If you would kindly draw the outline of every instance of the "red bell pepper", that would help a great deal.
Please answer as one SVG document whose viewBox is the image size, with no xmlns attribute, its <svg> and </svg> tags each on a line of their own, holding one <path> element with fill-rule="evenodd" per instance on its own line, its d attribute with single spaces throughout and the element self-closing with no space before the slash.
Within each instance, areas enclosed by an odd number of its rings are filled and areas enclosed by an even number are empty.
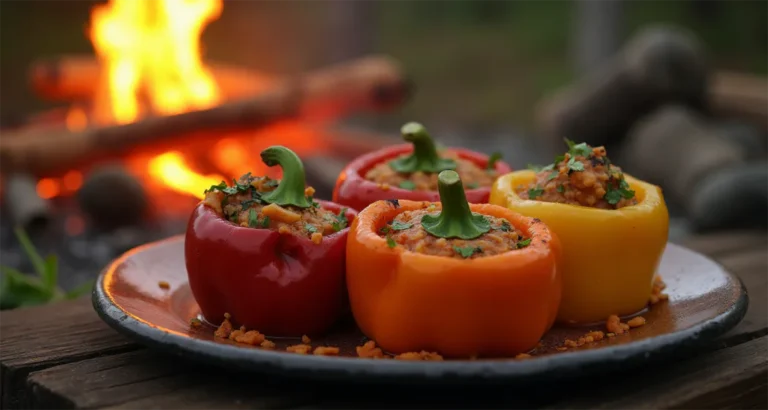
<svg viewBox="0 0 768 410">
<path fill-rule="evenodd" d="M 205 318 L 212 323 L 221 323 L 226 312 L 230 314 L 233 322 L 272 336 L 296 336 L 317 334 L 323 332 L 345 313 L 348 303 L 345 285 L 345 253 L 348 227 L 326 236 L 318 245 L 308 238 L 288 233 L 281 234 L 277 230 L 243 227 L 226 220 L 216 210 L 201 202 L 195 209 L 189 220 L 185 244 L 185 259 L 191 290 Z M 279 147 L 291 154 L 275 160 L 266 160 L 264 153 L 275 148 L 266 149 L 261 156 L 269 166 L 279 164 L 283 169 L 283 179 L 277 189 L 262 197 L 268 203 L 296 206 L 305 202 L 305 179 L 303 167 L 298 157 L 287 149 Z M 323 208 L 338 214 L 343 207 L 332 202 L 317 201 Z M 347 209 L 346 216 L 350 223 L 358 213 Z"/>
<path fill-rule="evenodd" d="M 439 202 L 439 195 L 438 191 L 414 191 L 392 186 L 383 189 L 379 184 L 365 179 L 365 175 L 371 168 L 380 163 L 391 160 L 405 153 L 413 152 L 412 156 L 408 158 L 412 163 L 406 165 L 415 165 L 414 169 L 436 173 L 450 167 L 441 167 L 443 159 L 439 157 L 434 143 L 422 126 L 415 123 L 408 123 L 402 129 L 403 138 L 411 144 L 400 144 L 388 147 L 360 156 L 348 164 L 337 179 L 333 194 L 334 202 L 360 210 L 379 200 L 394 199 L 402 199 L 416 201 Z M 447 148 L 457 154 L 459 158 L 470 161 L 482 168 L 486 168 L 492 159 L 485 154 L 461 148 Z M 468 203 L 488 203 L 491 186 L 465 190 Z M 498 176 L 511 172 L 511 166 L 497 159 L 493 164 L 493 168 Z M 402 166 L 405 161 L 399 161 Z"/>
</svg>

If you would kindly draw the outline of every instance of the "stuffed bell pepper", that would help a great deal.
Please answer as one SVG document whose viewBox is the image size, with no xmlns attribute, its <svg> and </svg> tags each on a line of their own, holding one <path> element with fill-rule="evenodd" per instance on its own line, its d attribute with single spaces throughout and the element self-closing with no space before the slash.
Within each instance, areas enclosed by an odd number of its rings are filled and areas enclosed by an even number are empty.
<svg viewBox="0 0 768 410">
<path fill-rule="evenodd" d="M 510 171 L 510 167 L 501 160 L 498 154 L 489 156 L 469 150 L 458 148 L 438 149 L 424 127 L 417 123 L 408 123 L 401 128 L 402 137 L 410 143 L 397 145 L 366 154 L 352 161 L 343 171 L 337 180 L 333 195 L 333 201 L 357 209 L 362 209 L 376 201 L 394 198 L 421 201 L 437 201 L 439 197 L 437 190 L 438 173 L 445 170 L 455 170 L 464 182 L 467 190 L 466 195 L 470 203 L 487 203 L 492 183 L 496 177 Z"/>
<path fill-rule="evenodd" d="M 385 350 L 395 353 L 426 350 L 452 357 L 484 356 L 489 357 L 510 356 L 532 349 L 553 323 L 559 305 L 561 286 L 557 263 L 559 246 L 556 238 L 541 221 L 518 214 L 502 207 L 486 204 L 468 204 L 459 174 L 453 171 L 444 171 L 439 174 L 438 186 L 441 203 L 398 200 L 377 201 L 362 211 L 353 223 L 347 247 L 347 283 L 353 315 L 361 330 Z"/>
<path fill-rule="evenodd" d="M 233 322 L 272 336 L 296 336 L 317 334 L 325 330 L 344 313 L 347 302 L 344 280 L 345 268 L 345 249 L 349 223 L 357 213 L 338 204 L 313 200 L 314 189 L 305 186 L 305 176 L 302 163 L 297 155 L 285 147 L 275 146 L 261 152 L 262 160 L 269 166 L 279 165 L 282 169 L 282 180 L 246 174 L 229 186 L 223 182 L 206 191 L 205 198 L 195 209 L 189 221 L 185 243 L 185 258 L 191 289 L 206 319 L 218 324 L 228 312 Z"/>
<path fill-rule="evenodd" d="M 591 147 L 584 143 L 576 144 L 567 140 L 569 151 L 555 159 L 553 164 L 535 170 L 517 171 L 501 177 L 495 182 L 491 196 L 491 203 L 503 206 L 527 216 L 539 218 L 549 226 L 561 241 L 563 248 L 563 295 L 557 320 L 564 322 L 591 322 L 605 320 L 610 314 L 628 315 L 643 309 L 649 300 L 654 277 L 667 241 L 669 219 L 667 209 L 660 188 L 624 174 L 620 168 L 610 162 L 604 147 Z"/>
</svg>

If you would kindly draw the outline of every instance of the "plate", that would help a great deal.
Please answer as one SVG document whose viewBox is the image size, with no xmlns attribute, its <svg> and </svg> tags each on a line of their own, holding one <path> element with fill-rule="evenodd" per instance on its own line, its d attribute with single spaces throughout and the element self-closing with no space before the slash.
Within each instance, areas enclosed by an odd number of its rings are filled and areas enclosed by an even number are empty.
<svg viewBox="0 0 768 410">
<path fill-rule="evenodd" d="M 536 355 L 524 360 L 490 358 L 423 362 L 363 359 L 355 357 L 355 348 L 366 340 L 349 317 L 324 337 L 311 340 L 313 346 L 324 345 L 340 347 L 339 357 L 304 355 L 285 352 L 285 346 L 301 343 L 296 338 L 269 338 L 278 344 L 274 351 L 213 339 L 214 325 L 207 324 L 194 330 L 189 324 L 200 312 L 189 287 L 184 262 L 183 237 L 174 237 L 131 250 L 109 265 L 100 276 L 93 294 L 93 303 L 100 317 L 112 327 L 144 344 L 191 359 L 236 369 L 314 379 L 342 379 L 353 382 L 378 381 L 397 383 L 439 382 L 444 383 L 532 382 L 627 368 L 685 352 L 729 330 L 743 318 L 748 304 L 746 289 L 738 279 L 704 256 L 673 244 L 668 244 L 658 271 L 667 284 L 668 301 L 656 304 L 642 313 L 648 323 L 625 334 L 560 352 L 555 349 L 565 338 L 576 339 L 590 330 L 604 330 L 601 325 L 589 327 L 556 327 L 545 335 Z M 170 286 L 165 289 L 158 284 L 165 281 Z"/>
</svg>

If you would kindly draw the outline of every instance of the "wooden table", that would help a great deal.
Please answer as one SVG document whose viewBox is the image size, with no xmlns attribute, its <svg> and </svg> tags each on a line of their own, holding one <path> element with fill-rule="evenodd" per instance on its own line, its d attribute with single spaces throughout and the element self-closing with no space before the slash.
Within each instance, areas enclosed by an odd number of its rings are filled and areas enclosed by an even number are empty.
<svg viewBox="0 0 768 410">
<path fill-rule="evenodd" d="M 522 391 L 512 386 L 496 386 L 450 389 L 344 385 L 229 372 L 149 350 L 120 335 L 100 321 L 87 299 L 0 313 L 0 367 L 2 379 L 2 408 L 269 408 L 452 407 L 492 407 L 689 408 L 768 408 L 768 320 L 766 300 L 768 293 L 768 236 L 763 232 L 733 232 L 697 237 L 683 244 L 710 256 L 741 277 L 750 292 L 750 308 L 744 320 L 734 329 L 711 344 L 703 347 L 701 353 L 615 375 L 599 376 L 526 388 Z"/>
</svg>

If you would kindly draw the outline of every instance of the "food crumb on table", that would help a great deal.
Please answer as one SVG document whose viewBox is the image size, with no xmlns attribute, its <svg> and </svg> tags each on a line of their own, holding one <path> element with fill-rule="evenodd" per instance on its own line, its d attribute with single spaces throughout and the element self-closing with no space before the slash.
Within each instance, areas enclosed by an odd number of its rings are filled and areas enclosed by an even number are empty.
<svg viewBox="0 0 768 410">
<path fill-rule="evenodd" d="M 165 281 L 159 281 L 158 284 L 159 288 L 163 289 L 164 290 L 168 290 L 170 289 L 170 285 L 169 282 Z"/>
<path fill-rule="evenodd" d="M 301 340 L 302 344 L 309 344 L 311 343 L 311 339 L 306 335 L 302 335 Z"/>
<path fill-rule="evenodd" d="M 641 316 L 638 316 L 631 319 L 627 322 L 627 324 L 630 328 L 634 328 L 638 327 L 643 326 L 646 322 L 645 318 Z"/>
<path fill-rule="evenodd" d="M 606 329 L 610 332 L 616 334 L 622 334 L 629 330 L 629 325 L 621 322 L 620 318 L 616 315 L 610 315 L 606 321 Z"/>
<path fill-rule="evenodd" d="M 316 348 L 315 349 L 313 353 L 315 355 L 331 356 L 335 356 L 339 354 L 339 347 L 334 347 L 320 346 Z"/>
<path fill-rule="evenodd" d="M 202 325 L 202 321 L 196 317 L 194 317 L 190 319 L 190 326 L 193 328 L 200 328 Z"/>
<path fill-rule="evenodd" d="M 214 336 L 218 338 L 228 338 L 233 330 L 231 322 L 229 321 L 230 315 L 227 313 L 225 313 L 225 318 L 224 320 L 214 333 Z"/>
<path fill-rule="evenodd" d="M 313 348 L 309 345 L 305 344 L 300 344 L 296 345 L 288 346 L 286 349 L 287 352 L 295 353 L 300 354 L 308 354 L 312 349 Z"/>
<path fill-rule="evenodd" d="M 654 281 L 650 297 L 649 298 L 649 303 L 652 305 L 664 300 L 668 300 L 668 295 L 661 292 L 666 288 L 666 284 L 659 275 L 654 276 Z"/>
<path fill-rule="evenodd" d="M 378 348 L 373 340 L 366 341 L 362 346 L 356 346 L 356 352 L 358 357 L 365 358 L 373 358 L 375 359 L 380 358 L 384 358 L 383 351 L 379 348 Z"/>
<path fill-rule="evenodd" d="M 260 347 L 267 349 L 274 349 L 276 345 L 275 344 L 275 343 L 269 340 L 264 340 L 260 345 Z"/>
<path fill-rule="evenodd" d="M 400 354 L 395 356 L 394 359 L 398 360 L 417 361 L 442 361 L 444 357 L 434 352 L 420 351 L 422 352 L 408 352 Z"/>
</svg>

